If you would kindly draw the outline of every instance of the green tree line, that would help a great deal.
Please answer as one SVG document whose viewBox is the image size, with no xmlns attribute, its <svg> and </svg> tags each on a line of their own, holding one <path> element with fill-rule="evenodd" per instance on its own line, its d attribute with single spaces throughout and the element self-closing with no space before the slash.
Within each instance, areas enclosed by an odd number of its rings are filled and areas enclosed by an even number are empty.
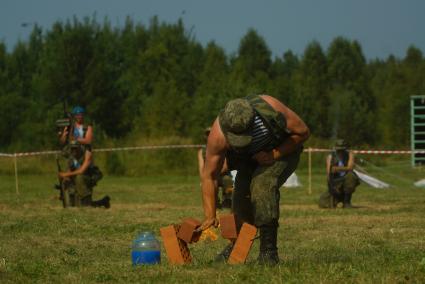
<svg viewBox="0 0 425 284">
<path fill-rule="evenodd" d="M 313 136 L 312 143 L 323 143 L 337 137 L 345 138 L 353 145 L 386 148 L 409 147 L 409 96 L 414 95 L 425 95 L 425 61 L 421 50 L 413 46 L 408 47 L 404 58 L 389 57 L 385 59 L 366 60 L 359 42 L 337 36 L 325 50 L 316 40 L 308 44 L 302 54 L 298 55 L 289 50 L 274 59 L 263 37 L 252 28 L 241 38 L 237 51 L 233 54 L 226 54 L 225 50 L 213 41 L 203 46 L 185 26 L 182 20 L 172 23 L 162 22 L 154 16 L 146 26 L 128 17 L 123 27 L 115 27 L 107 20 L 100 22 L 94 17 L 80 19 L 75 17 L 66 21 L 58 21 L 45 31 L 35 24 L 28 39 L 18 42 L 10 52 L 4 43 L 0 41 L 0 151 L 36 150 L 56 147 L 55 121 L 63 115 L 62 101 L 66 100 L 70 106 L 81 105 L 86 108 L 96 130 L 96 146 L 100 146 L 109 140 L 122 141 L 171 137 L 183 137 L 197 143 L 202 141 L 202 132 L 214 119 L 227 100 L 255 93 L 266 93 L 278 98 L 301 116 L 311 129 Z"/>
</svg>

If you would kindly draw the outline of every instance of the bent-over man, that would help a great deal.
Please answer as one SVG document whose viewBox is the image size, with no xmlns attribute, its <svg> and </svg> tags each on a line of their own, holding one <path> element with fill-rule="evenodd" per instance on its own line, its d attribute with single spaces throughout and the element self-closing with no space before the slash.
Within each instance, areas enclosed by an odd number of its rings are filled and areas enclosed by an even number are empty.
<svg viewBox="0 0 425 284">
<path fill-rule="evenodd" d="M 260 230 L 260 252 L 258 258 L 259 263 L 273 265 L 279 262 L 277 243 L 277 236 L 279 212 L 280 187 L 295 170 L 298 164 L 303 145 L 309 136 L 309 129 L 300 117 L 284 104 L 275 98 L 267 95 L 253 95 L 229 101 L 213 123 L 207 144 L 206 161 L 202 174 L 203 205 L 205 218 L 199 230 L 204 230 L 211 226 L 217 226 L 215 194 L 218 175 L 226 158 L 229 169 L 237 171 L 233 196 L 232 209 L 236 218 L 238 232 L 244 222 L 255 225 Z M 221 253 L 218 258 L 227 261 L 234 244 L 230 244 Z"/>
</svg>

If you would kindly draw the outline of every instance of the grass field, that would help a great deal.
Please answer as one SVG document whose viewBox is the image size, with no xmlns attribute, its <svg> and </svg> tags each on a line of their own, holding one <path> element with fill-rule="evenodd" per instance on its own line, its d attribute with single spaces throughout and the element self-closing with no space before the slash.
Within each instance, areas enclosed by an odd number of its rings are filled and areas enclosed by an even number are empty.
<svg viewBox="0 0 425 284">
<path fill-rule="evenodd" d="M 159 237 L 159 228 L 179 221 L 185 217 L 202 218 L 199 184 L 197 177 L 169 176 L 147 177 L 105 177 L 96 189 L 95 198 L 108 194 L 112 200 L 112 209 L 62 209 L 52 185 L 55 181 L 55 176 L 39 175 L 20 175 L 20 196 L 15 195 L 14 177 L 10 175 L 0 175 L 0 283 L 81 283 L 99 282 L 154 283 L 372 283 L 425 283 L 425 189 L 414 188 L 408 181 L 418 179 L 422 176 L 421 172 L 411 170 L 407 164 L 389 169 L 392 174 L 385 179 L 395 186 L 389 189 L 374 189 L 362 184 L 353 197 L 353 203 L 360 208 L 348 210 L 341 209 L 329 210 L 318 209 L 316 202 L 319 194 L 326 189 L 322 170 L 314 171 L 312 194 L 307 193 L 307 178 L 305 170 L 298 173 L 304 186 L 296 189 L 282 189 L 281 200 L 281 214 L 278 244 L 282 261 L 277 267 L 260 267 L 255 262 L 258 252 L 258 241 L 255 242 L 247 264 L 234 266 L 211 263 L 214 257 L 227 242 L 223 240 L 201 242 L 190 246 L 194 260 L 192 264 L 178 267 L 169 265 L 162 249 L 162 264 L 145 267 L 132 267 L 130 257 L 131 243 L 139 231 L 153 231 Z"/>
</svg>

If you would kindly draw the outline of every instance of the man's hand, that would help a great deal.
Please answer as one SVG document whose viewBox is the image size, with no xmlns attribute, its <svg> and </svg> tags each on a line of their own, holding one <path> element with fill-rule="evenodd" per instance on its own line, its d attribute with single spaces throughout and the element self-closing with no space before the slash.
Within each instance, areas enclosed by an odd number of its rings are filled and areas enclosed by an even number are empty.
<svg viewBox="0 0 425 284">
<path fill-rule="evenodd" d="M 339 167 L 332 167 L 331 172 L 334 173 L 349 171 L 350 169 L 347 167 L 341 166 L 337 166 Z"/>
<path fill-rule="evenodd" d="M 68 175 L 69 176 L 67 172 L 59 172 L 58 174 L 59 178 L 67 180 L 65 179 L 68 179 Z"/>
<path fill-rule="evenodd" d="M 205 219 L 201 225 L 194 231 L 196 232 L 201 232 L 211 227 L 212 226 L 217 227 L 219 223 L 217 218 L 213 217 L 215 218 L 209 218 Z"/>
<path fill-rule="evenodd" d="M 256 160 L 260 165 L 271 165 L 275 162 L 274 153 L 273 151 L 265 152 L 266 151 L 262 151 L 257 153 L 251 157 Z"/>
<path fill-rule="evenodd" d="M 66 137 L 68 134 L 68 126 L 64 127 L 64 128 L 62 132 L 62 137 Z"/>
</svg>

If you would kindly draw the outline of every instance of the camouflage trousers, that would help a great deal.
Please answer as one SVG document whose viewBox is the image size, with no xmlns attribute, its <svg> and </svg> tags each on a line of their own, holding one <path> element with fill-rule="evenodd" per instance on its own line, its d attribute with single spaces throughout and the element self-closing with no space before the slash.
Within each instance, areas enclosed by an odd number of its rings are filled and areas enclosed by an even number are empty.
<svg viewBox="0 0 425 284">
<path fill-rule="evenodd" d="M 92 195 L 92 191 L 93 191 L 91 184 L 91 177 L 88 175 L 81 174 L 73 177 L 73 185 L 74 193 L 80 200 L 90 195 Z"/>
<path fill-rule="evenodd" d="M 345 176 L 338 178 L 333 179 L 332 184 L 333 190 L 336 194 L 353 193 L 354 193 L 356 188 L 359 184 L 359 179 L 356 174 L 352 171 L 349 171 Z"/>
<path fill-rule="evenodd" d="M 232 197 L 233 187 L 234 187 L 232 178 L 230 174 L 225 174 L 227 175 L 221 175 L 218 179 L 218 188 L 221 189 L 222 193 L 222 199 L 231 199 Z"/>
<path fill-rule="evenodd" d="M 234 161 L 234 167 L 237 171 L 235 183 L 235 188 L 233 194 L 233 200 L 232 209 L 235 214 L 238 228 L 245 222 L 252 224 L 258 227 L 277 222 L 279 215 L 280 188 L 290 175 L 294 172 L 297 167 L 302 149 L 297 151 L 276 161 L 271 166 L 261 166 L 252 159 L 242 159 Z"/>
<path fill-rule="evenodd" d="M 360 183 L 359 179 L 354 172 L 350 171 L 345 176 L 338 178 L 334 178 L 331 184 L 328 184 L 329 189 L 325 192 L 320 195 L 319 202 L 319 208 L 335 208 L 339 202 L 343 202 L 344 198 L 344 194 L 351 194 L 355 192 L 356 188 Z"/>
</svg>

